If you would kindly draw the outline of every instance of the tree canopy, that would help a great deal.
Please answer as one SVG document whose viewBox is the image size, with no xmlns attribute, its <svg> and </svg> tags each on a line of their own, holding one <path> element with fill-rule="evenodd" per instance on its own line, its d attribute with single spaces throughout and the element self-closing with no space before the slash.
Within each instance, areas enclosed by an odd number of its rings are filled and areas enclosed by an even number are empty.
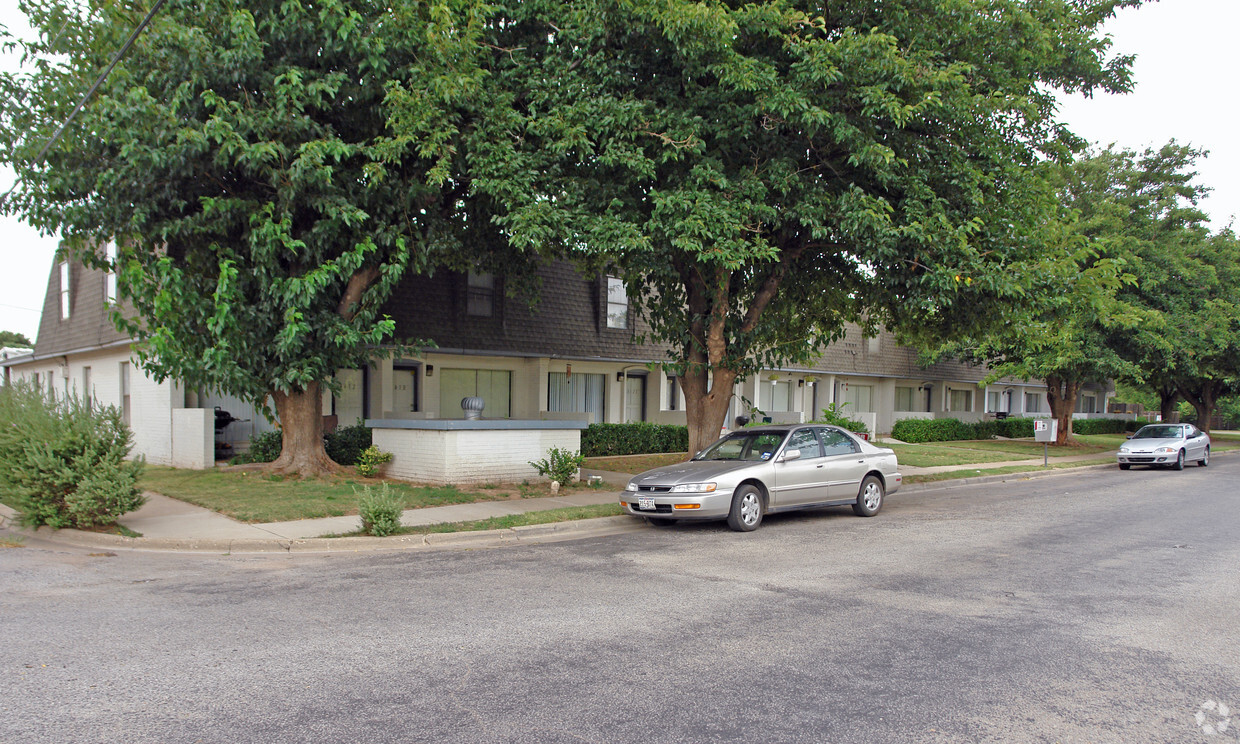
<svg viewBox="0 0 1240 744">
<path fill-rule="evenodd" d="M 594 0 L 526 0 L 499 6 L 493 65 L 525 119 L 516 167 L 528 172 L 535 198 L 514 207 L 507 220 L 539 225 L 585 264 L 621 271 L 657 339 L 672 345 L 686 398 L 693 449 L 718 433 L 735 381 L 763 367 L 808 361 L 850 321 L 898 329 L 906 339 L 927 339 L 987 325 L 1023 290 L 1011 267 L 1039 248 L 1038 221 L 1049 207 L 1048 194 L 1030 174 L 1041 160 L 1060 158 L 1080 143 L 1055 120 L 1052 91 L 1121 91 L 1129 86 L 1128 57 L 1111 57 L 1097 26 L 1127 2 L 970 2 L 850 0 L 826 5 L 775 0 L 747 4 Z"/>
<path fill-rule="evenodd" d="M 19 332 L 7 331 L 0 331 L 0 347 L 32 348 L 33 344 L 29 339 Z"/>
<path fill-rule="evenodd" d="M 80 11 L 76 3 L 48 0 L 26 6 L 40 38 L 23 49 L 38 66 L 0 77 L 0 143 L 20 182 L 1 208 L 63 237 L 78 256 L 99 266 L 107 262 L 100 246 L 115 240 L 120 293 L 137 311 L 136 319 L 117 318 L 138 340 L 142 363 L 153 375 L 236 394 L 261 404 L 272 400 L 285 430 L 283 454 L 275 467 L 311 473 L 332 467 L 321 446 L 321 385 L 339 369 L 361 367 L 392 341 L 393 324 L 379 310 L 402 275 L 440 265 L 464 265 L 505 249 L 463 176 L 457 160 L 466 147 L 472 106 L 478 105 L 481 74 L 472 63 L 483 27 L 482 5 L 456 0 L 399 6 L 365 0 L 258 0 L 240 5 L 229 0 L 169 0 L 42 162 L 34 156 L 143 17 L 144 4 L 122 1 Z"/>
</svg>

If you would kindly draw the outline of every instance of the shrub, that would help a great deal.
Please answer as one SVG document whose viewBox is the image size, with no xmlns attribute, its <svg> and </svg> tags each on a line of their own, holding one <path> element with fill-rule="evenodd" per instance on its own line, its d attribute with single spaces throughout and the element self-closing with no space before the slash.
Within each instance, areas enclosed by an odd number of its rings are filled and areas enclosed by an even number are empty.
<svg viewBox="0 0 1240 744">
<path fill-rule="evenodd" d="M 393 457 L 392 453 L 381 451 L 375 445 L 371 445 L 363 450 L 357 460 L 356 469 L 359 475 L 366 477 L 374 477 L 378 472 L 381 465 L 392 461 Z"/>
<path fill-rule="evenodd" d="M 89 406 L 75 397 L 59 402 L 31 385 L 18 382 L 0 390 L 0 482 L 12 493 L 24 524 L 82 528 L 113 525 L 121 515 L 140 507 L 145 501 L 137 484 L 144 462 L 125 460 L 132 448 L 133 436 L 117 408 L 93 403 Z"/>
<path fill-rule="evenodd" d="M 255 463 L 272 462 L 279 456 L 282 448 L 282 432 L 277 430 L 260 433 L 251 439 L 249 449 L 232 459 L 232 463 Z"/>
<path fill-rule="evenodd" d="M 372 430 L 361 423 L 351 426 L 339 427 L 325 436 L 325 447 L 327 454 L 332 460 L 341 465 L 350 466 L 357 464 L 362 453 L 372 445 Z"/>
<path fill-rule="evenodd" d="M 647 422 L 620 423 L 593 424 L 583 431 L 581 440 L 582 452 L 587 457 L 621 455 L 684 452 L 688 449 L 688 426 L 654 424 Z"/>
<path fill-rule="evenodd" d="M 1126 429 L 1127 420 L 1122 419 L 1075 419 L 1072 426 L 1074 434 L 1088 435 L 1093 434 L 1108 434 L 1123 433 Z"/>
<path fill-rule="evenodd" d="M 548 476 L 554 481 L 564 484 L 568 483 L 577 473 L 585 459 L 584 455 L 555 447 L 551 447 L 548 451 L 548 457 L 537 461 L 532 461 L 528 464 L 534 467 L 541 476 Z"/>
<path fill-rule="evenodd" d="M 964 440 L 977 438 L 976 431 L 973 426 L 954 418 L 944 418 L 940 419 L 902 419 L 893 424 L 892 437 L 898 440 L 913 443 L 937 441 L 945 441 Z"/>
<path fill-rule="evenodd" d="M 869 431 L 864 423 L 858 420 L 848 418 L 843 410 L 847 403 L 838 404 L 832 403 L 824 408 L 820 416 L 813 421 L 813 423 L 823 423 L 838 426 L 852 432 L 860 432 L 865 433 Z"/>
<path fill-rule="evenodd" d="M 1008 438 L 1032 438 L 1034 435 L 1034 418 L 1026 417 L 1012 417 L 995 421 L 998 435 Z"/>
<path fill-rule="evenodd" d="M 397 532 L 401 526 L 400 521 L 404 506 L 403 499 L 397 494 L 390 490 L 387 483 L 383 483 L 379 489 L 372 489 L 369 484 L 364 485 L 359 498 L 359 513 L 362 524 L 362 530 L 368 534 L 381 537 L 391 535 Z"/>
<path fill-rule="evenodd" d="M 347 466 L 356 465 L 362 452 L 372 445 L 372 430 L 360 423 L 353 426 L 341 427 L 324 436 L 325 452 L 336 463 Z M 262 433 L 251 439 L 249 451 L 239 455 L 232 460 L 234 464 L 271 462 L 279 457 L 282 447 L 282 433 L 279 429 Z"/>
</svg>

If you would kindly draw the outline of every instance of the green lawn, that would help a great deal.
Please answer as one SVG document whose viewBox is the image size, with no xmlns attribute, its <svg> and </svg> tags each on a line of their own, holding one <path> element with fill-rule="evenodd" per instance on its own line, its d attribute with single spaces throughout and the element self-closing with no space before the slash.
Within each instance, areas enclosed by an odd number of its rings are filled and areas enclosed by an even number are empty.
<svg viewBox="0 0 1240 744">
<path fill-rule="evenodd" d="M 976 464 L 1043 457 L 1045 445 L 1027 440 L 968 440 L 919 444 L 883 444 L 895 450 L 900 464 L 918 467 Z M 1122 435 L 1113 435 L 1118 438 L 1113 443 L 1102 439 L 1111 435 L 1099 435 L 1088 439 L 1099 441 L 1086 441 L 1086 437 L 1077 437 L 1081 442 L 1073 446 L 1058 447 L 1051 445 L 1045 454 L 1051 458 L 1105 453 L 1116 449 L 1123 440 Z"/>
<path fill-rule="evenodd" d="M 359 478 L 302 479 L 265 475 L 259 472 L 233 471 L 217 469 L 200 471 L 151 466 L 144 471 L 141 488 L 214 510 L 244 522 L 272 522 L 357 514 L 359 494 L 367 484 L 377 487 L 380 483 Z M 545 496 L 550 494 L 546 483 L 486 485 L 466 490 L 450 487 L 421 486 L 389 481 L 390 490 L 403 496 L 405 508 L 417 508 L 450 504 Z"/>
<path fill-rule="evenodd" d="M 632 474 L 637 474 L 656 467 L 684 462 L 689 458 L 688 452 L 656 454 L 611 457 L 588 457 L 582 467 L 590 469 Z"/>
</svg>

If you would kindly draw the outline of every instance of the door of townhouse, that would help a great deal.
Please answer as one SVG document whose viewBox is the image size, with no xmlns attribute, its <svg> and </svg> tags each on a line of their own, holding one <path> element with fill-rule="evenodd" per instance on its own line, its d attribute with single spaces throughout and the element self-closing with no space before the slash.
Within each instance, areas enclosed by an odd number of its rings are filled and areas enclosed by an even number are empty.
<svg viewBox="0 0 1240 744">
<path fill-rule="evenodd" d="M 647 378 L 644 374 L 625 377 L 625 405 L 624 418 L 625 422 L 639 422 L 645 420 L 646 398 L 646 386 Z"/>
<path fill-rule="evenodd" d="M 394 363 L 392 378 L 392 411 L 396 414 L 415 412 L 419 410 L 418 397 L 418 377 L 419 365 L 406 363 Z"/>
</svg>

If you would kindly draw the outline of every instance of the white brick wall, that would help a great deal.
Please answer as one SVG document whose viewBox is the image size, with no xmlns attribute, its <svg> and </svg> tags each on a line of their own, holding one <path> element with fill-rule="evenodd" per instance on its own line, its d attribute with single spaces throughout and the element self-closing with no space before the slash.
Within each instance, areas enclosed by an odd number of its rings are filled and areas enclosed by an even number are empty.
<svg viewBox="0 0 1240 744">
<path fill-rule="evenodd" d="M 580 429 L 521 430 L 517 429 L 448 430 L 391 429 L 375 428 L 373 432 L 373 442 L 379 449 L 393 454 L 393 461 L 387 465 L 384 474 L 389 477 L 416 482 L 435 484 L 476 484 L 494 482 L 516 482 L 539 477 L 529 462 L 545 458 L 549 449 L 555 447 L 575 452 L 580 451 Z"/>
</svg>

